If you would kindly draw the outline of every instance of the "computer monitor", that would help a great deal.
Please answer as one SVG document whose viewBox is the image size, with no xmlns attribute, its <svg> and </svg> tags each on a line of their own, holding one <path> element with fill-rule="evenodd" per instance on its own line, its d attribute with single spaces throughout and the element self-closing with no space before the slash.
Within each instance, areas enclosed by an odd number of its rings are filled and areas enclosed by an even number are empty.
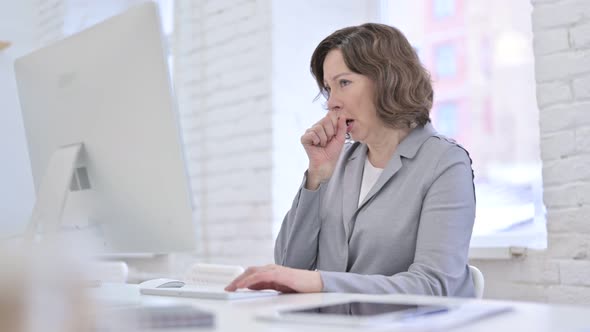
<svg viewBox="0 0 590 332">
<path fill-rule="evenodd" d="M 177 115 L 166 60 L 158 12 L 155 3 L 149 2 L 134 7 L 126 12 L 16 60 L 15 70 L 37 198 L 29 226 L 29 233 L 47 232 L 58 229 L 94 229 L 102 251 L 108 253 L 167 253 L 194 250 L 196 239 L 192 210 L 192 203 L 184 160 Z"/>
</svg>

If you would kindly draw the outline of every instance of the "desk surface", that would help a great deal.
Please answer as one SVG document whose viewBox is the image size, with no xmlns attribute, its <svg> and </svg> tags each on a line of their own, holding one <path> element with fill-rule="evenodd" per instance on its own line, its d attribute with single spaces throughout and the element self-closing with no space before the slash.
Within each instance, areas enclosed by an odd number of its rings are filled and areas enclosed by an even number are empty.
<svg viewBox="0 0 590 332">
<path fill-rule="evenodd" d="M 106 284 L 99 288 L 95 289 L 95 295 L 111 304 L 127 304 L 156 305 L 189 304 L 216 314 L 216 328 L 199 328 L 198 331 L 303 331 L 307 332 L 320 331 L 350 331 L 354 329 L 340 326 L 314 325 L 304 325 L 288 323 L 263 321 L 256 318 L 257 314 L 271 312 L 275 309 L 316 305 L 340 302 L 351 299 L 359 300 L 390 301 L 408 301 L 414 303 L 447 304 L 458 304 L 470 301 L 480 301 L 480 303 L 499 304 L 511 306 L 513 311 L 486 318 L 452 330 L 477 332 L 490 331 L 496 332 L 511 331 L 561 331 L 590 332 L 590 307 L 559 305 L 504 301 L 480 300 L 467 300 L 463 299 L 402 295 L 371 295 L 328 293 L 304 294 L 288 294 L 275 297 L 226 301 L 140 295 L 136 285 L 126 285 Z M 173 331 L 184 331 L 176 329 Z"/>
</svg>

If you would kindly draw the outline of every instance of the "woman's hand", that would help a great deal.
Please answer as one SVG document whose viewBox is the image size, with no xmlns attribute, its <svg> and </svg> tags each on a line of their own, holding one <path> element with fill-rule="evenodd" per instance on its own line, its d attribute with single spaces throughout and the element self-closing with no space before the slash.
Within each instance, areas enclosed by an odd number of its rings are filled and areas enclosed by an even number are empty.
<svg viewBox="0 0 590 332">
<path fill-rule="evenodd" d="M 299 269 L 295 269 L 273 264 L 259 267 L 250 267 L 242 274 L 225 287 L 225 291 L 234 291 L 241 288 L 246 288 L 254 290 L 273 289 L 285 293 L 304 293 L 321 292 L 323 288 L 323 284 L 319 272 Z"/>
<path fill-rule="evenodd" d="M 330 178 L 334 170 L 345 141 L 346 127 L 346 119 L 338 116 L 332 112 L 328 112 L 328 114 L 304 133 L 301 138 L 301 142 L 308 156 L 309 162 L 306 189 L 315 190 L 321 182 Z"/>
</svg>

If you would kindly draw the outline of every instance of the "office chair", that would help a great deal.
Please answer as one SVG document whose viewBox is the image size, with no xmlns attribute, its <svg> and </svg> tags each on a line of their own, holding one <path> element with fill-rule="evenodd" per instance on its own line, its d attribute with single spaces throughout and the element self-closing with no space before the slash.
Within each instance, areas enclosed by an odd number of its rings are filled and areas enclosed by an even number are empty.
<svg viewBox="0 0 590 332">
<path fill-rule="evenodd" d="M 474 285 L 475 289 L 476 298 L 480 299 L 483 298 L 484 288 L 485 282 L 483 274 L 477 267 L 470 265 L 469 264 L 469 269 L 471 272 Z"/>
</svg>

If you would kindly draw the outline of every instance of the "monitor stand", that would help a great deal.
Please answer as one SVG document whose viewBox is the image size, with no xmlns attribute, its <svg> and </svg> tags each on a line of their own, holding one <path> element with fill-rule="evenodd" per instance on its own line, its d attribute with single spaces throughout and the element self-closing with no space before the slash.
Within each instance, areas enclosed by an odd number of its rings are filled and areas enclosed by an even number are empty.
<svg viewBox="0 0 590 332">
<path fill-rule="evenodd" d="M 82 142 L 76 144 L 68 145 L 58 148 L 51 157 L 48 166 L 39 186 L 37 192 L 36 200 L 29 223 L 26 230 L 24 240 L 25 246 L 34 243 L 37 232 L 37 228 L 41 227 L 42 232 L 50 236 L 56 233 L 60 226 L 68 193 L 71 187 L 74 171 L 83 146 Z"/>
</svg>

